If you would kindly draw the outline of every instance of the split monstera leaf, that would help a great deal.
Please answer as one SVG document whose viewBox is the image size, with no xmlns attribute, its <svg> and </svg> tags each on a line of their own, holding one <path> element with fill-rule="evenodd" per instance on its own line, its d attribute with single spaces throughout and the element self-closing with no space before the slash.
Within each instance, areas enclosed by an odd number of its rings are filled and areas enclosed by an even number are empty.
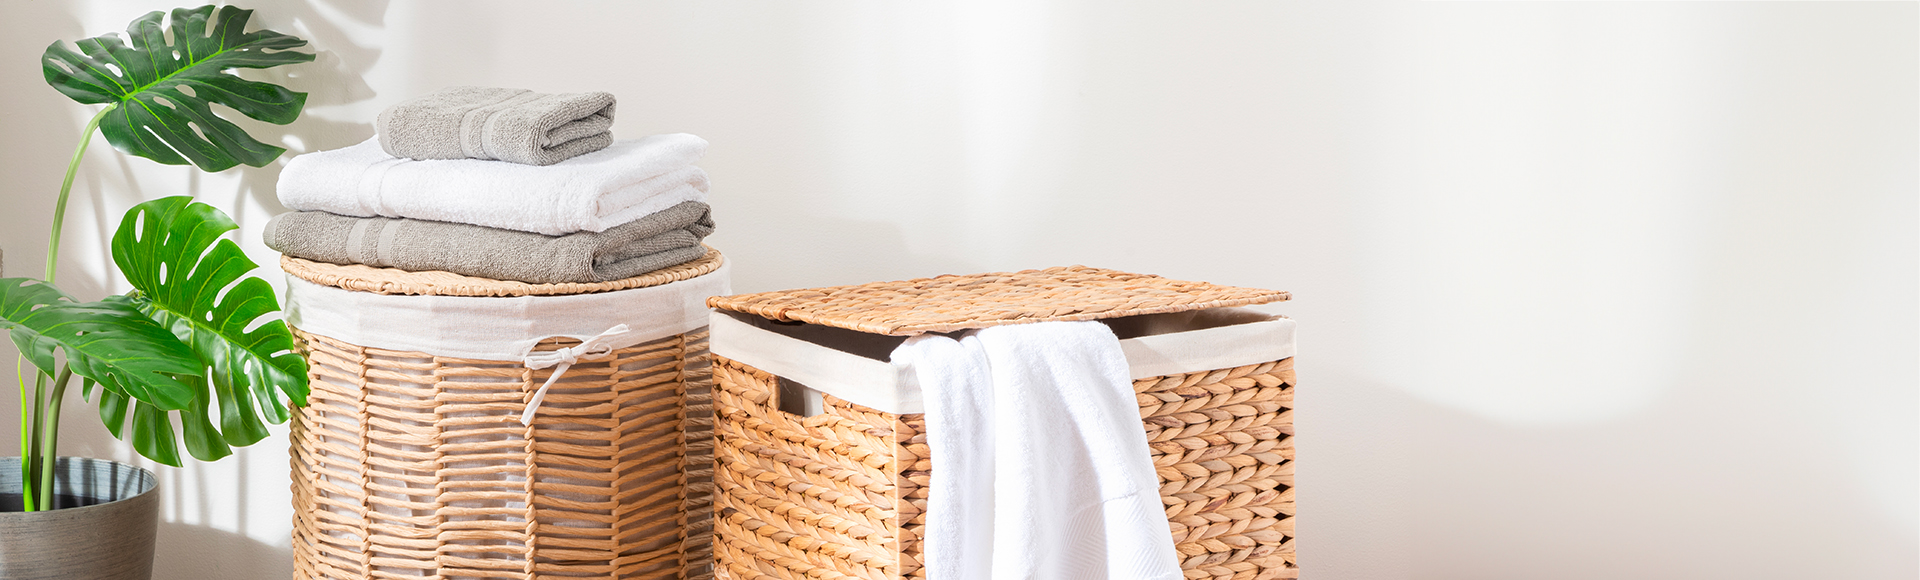
<svg viewBox="0 0 1920 580">
<path fill-rule="evenodd" d="M 238 227 L 220 211 L 181 195 L 142 203 L 128 213 L 111 241 L 114 260 L 136 290 L 127 295 L 81 304 L 48 283 L 25 278 L 0 278 L 0 322 L 33 365 L 51 376 L 59 371 L 53 351 L 63 350 L 72 373 L 82 378 L 86 396 L 98 387 L 101 418 L 117 438 L 128 439 L 144 457 L 169 465 L 181 465 L 172 417 L 177 414 L 190 455 L 208 461 L 231 454 L 230 447 L 254 444 L 268 435 L 264 423 L 284 423 L 290 416 L 282 395 L 298 404 L 307 398 L 306 362 L 294 351 L 295 341 L 285 322 L 276 319 L 248 329 L 279 309 L 272 288 L 262 279 L 245 275 L 258 267 L 224 234 Z"/>
<path fill-rule="evenodd" d="M 280 307 L 269 284 L 249 274 L 257 268 L 226 235 L 239 228 L 226 214 L 186 196 L 168 197 L 135 205 L 123 218 L 111 241 L 112 258 L 134 291 L 85 303 L 54 286 L 61 227 L 75 173 L 96 127 L 117 150 L 166 164 L 189 165 L 215 173 L 241 164 L 264 167 L 286 151 L 254 138 L 215 109 L 215 104 L 259 121 L 284 125 L 300 117 L 307 95 L 270 83 L 243 79 L 233 71 L 312 61 L 315 55 L 291 50 L 307 44 L 303 39 L 269 30 L 246 31 L 252 10 L 210 6 L 149 13 L 130 23 L 124 36 L 110 34 L 49 46 L 42 57 L 43 77 L 55 89 L 80 103 L 103 105 L 89 122 L 71 161 L 57 202 L 44 279 L 0 278 L 0 326 L 38 372 L 31 388 L 22 376 L 21 443 L 29 509 L 51 509 L 52 482 L 61 395 L 74 376 L 110 431 L 150 460 L 181 466 L 181 442 L 195 459 L 216 460 L 268 436 L 265 425 L 284 423 L 308 395 L 307 368 L 289 328 L 273 316 Z"/>
<path fill-rule="evenodd" d="M 229 71 L 238 68 L 265 68 L 314 60 L 314 55 L 287 50 L 306 45 L 306 40 L 269 30 L 243 31 L 253 11 L 211 6 L 172 10 L 169 26 L 162 27 L 163 12 L 151 12 L 128 25 L 128 43 L 111 34 L 75 41 L 79 53 L 55 42 L 46 49 L 42 72 L 50 85 L 79 103 L 111 105 L 98 125 L 110 144 L 120 151 L 172 165 L 193 164 L 209 172 L 222 171 L 240 163 L 262 168 L 286 150 L 254 140 L 245 130 L 213 113 L 210 103 L 218 103 L 259 121 L 287 125 L 299 116 L 307 95 L 268 83 L 245 80 Z"/>
</svg>

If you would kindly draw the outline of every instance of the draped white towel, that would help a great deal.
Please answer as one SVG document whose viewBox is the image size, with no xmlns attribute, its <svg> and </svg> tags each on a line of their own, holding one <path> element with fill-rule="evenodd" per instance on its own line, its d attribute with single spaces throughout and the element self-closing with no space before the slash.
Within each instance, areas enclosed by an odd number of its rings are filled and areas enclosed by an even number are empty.
<svg viewBox="0 0 1920 580">
<path fill-rule="evenodd" d="M 530 425 L 550 387 L 567 372 L 570 367 L 581 360 L 601 358 L 611 354 L 620 338 L 631 331 L 627 324 L 619 324 L 573 347 L 566 347 L 553 351 L 531 353 L 523 359 L 525 367 L 535 370 L 556 367 L 550 376 L 535 393 L 520 416 L 520 422 L 524 425 Z"/>
<path fill-rule="evenodd" d="M 987 328 L 956 338 L 929 334 L 907 340 L 890 358 L 923 389 L 932 465 L 924 546 L 929 580 L 1178 580 L 1182 577 L 1119 339 L 1099 322 L 1050 322 Z"/>
</svg>

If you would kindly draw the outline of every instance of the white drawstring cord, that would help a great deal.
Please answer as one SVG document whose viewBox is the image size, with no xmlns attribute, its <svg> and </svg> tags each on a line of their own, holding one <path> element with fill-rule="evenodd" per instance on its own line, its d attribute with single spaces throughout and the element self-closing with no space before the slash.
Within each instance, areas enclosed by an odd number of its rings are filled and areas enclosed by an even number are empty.
<svg viewBox="0 0 1920 580">
<path fill-rule="evenodd" d="M 630 329 L 625 323 L 613 327 L 579 345 L 548 352 L 537 352 L 528 354 L 524 359 L 524 364 L 527 368 L 535 370 L 551 367 L 556 367 L 548 379 L 536 392 L 527 405 L 520 418 L 520 422 L 528 427 L 549 389 L 572 365 L 584 359 L 600 358 L 612 353 L 613 347 L 605 343 L 614 338 L 628 333 Z"/>
</svg>

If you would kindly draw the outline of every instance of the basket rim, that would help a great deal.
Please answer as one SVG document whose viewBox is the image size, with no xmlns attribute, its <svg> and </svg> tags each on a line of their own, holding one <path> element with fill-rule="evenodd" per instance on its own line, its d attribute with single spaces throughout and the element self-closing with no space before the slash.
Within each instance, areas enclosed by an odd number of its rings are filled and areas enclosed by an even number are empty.
<svg viewBox="0 0 1920 580">
<path fill-rule="evenodd" d="M 875 334 L 901 336 L 1053 321 L 1080 321 L 1280 302 L 1292 298 L 1289 292 L 1228 286 L 1076 265 L 1043 269 L 964 275 L 952 275 L 834 287 L 800 289 L 714 297 L 707 302 L 710 307 L 763 317 L 774 321 L 811 323 Z"/>
<path fill-rule="evenodd" d="M 717 250 L 709 246 L 705 255 L 690 262 L 628 278 L 596 283 L 561 283 L 539 284 L 462 275 L 444 271 L 413 271 L 356 264 L 344 265 L 313 261 L 282 254 L 281 267 L 288 274 L 311 283 L 348 290 L 381 294 L 480 297 L 556 296 L 595 293 L 658 286 L 699 277 L 717 271 L 724 263 L 726 258 Z"/>
</svg>

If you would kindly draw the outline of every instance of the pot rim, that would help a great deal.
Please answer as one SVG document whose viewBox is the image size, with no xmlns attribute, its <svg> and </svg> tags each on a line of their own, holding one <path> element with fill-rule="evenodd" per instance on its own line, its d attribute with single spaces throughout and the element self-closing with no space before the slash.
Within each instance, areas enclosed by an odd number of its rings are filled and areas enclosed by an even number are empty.
<svg viewBox="0 0 1920 580">
<path fill-rule="evenodd" d="M 74 514 L 97 508 L 103 508 L 151 496 L 158 490 L 159 484 L 157 474 L 145 468 L 116 460 L 81 456 L 58 456 L 55 462 L 64 462 L 70 460 L 80 460 L 104 462 L 125 469 L 129 469 L 142 476 L 151 483 L 143 491 L 118 499 L 80 507 L 59 508 L 43 511 L 18 511 L 0 512 L 0 517 L 32 517 L 37 514 L 53 514 L 57 513 Z M 22 456 L 0 456 L 0 466 L 15 465 L 23 461 Z"/>
</svg>

